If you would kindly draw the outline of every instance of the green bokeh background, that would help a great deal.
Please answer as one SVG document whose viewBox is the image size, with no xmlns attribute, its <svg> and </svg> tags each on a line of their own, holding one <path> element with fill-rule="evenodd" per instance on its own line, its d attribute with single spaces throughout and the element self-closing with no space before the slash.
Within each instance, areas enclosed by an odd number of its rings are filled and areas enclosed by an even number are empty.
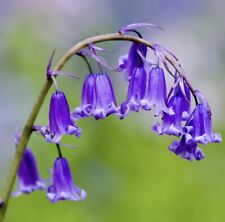
<svg viewBox="0 0 225 222">
<path fill-rule="evenodd" d="M 44 191 L 38 191 L 31 194 L 11 199 L 5 222 L 39 221 L 46 222 L 56 221 L 73 222 L 113 222 L 118 221 L 143 222 L 147 221 L 160 222 L 225 222 L 225 150 L 223 144 L 209 144 L 203 148 L 206 155 L 205 159 L 199 162 L 189 162 L 180 158 L 169 152 L 167 148 L 174 138 L 165 136 L 157 136 L 150 130 L 150 126 L 156 121 L 152 116 L 152 112 L 133 113 L 123 120 L 113 116 L 103 120 L 85 119 L 78 123 L 83 132 L 80 139 L 65 137 L 62 142 L 78 145 L 75 149 L 63 148 L 63 155 L 68 158 L 76 184 L 86 190 L 88 195 L 86 200 L 76 203 L 68 201 L 52 204 L 47 200 Z M 208 1 L 184 1 L 180 3 L 176 1 L 149 1 L 141 0 L 138 4 L 134 1 L 74 1 L 42 1 L 38 3 L 34 1 L 20 0 L 16 3 L 12 3 L 2 0 L 0 4 L 1 19 L 0 28 L 1 35 L 0 40 L 0 100 L 1 104 L 0 119 L 1 152 L 0 159 L 0 189 L 3 194 L 10 165 L 14 154 L 13 133 L 16 123 L 21 129 L 41 88 L 45 73 L 45 67 L 52 50 L 56 49 L 55 62 L 71 46 L 83 38 L 97 34 L 116 31 L 122 25 L 136 21 L 154 22 L 165 27 L 168 31 L 151 33 L 151 37 L 145 32 L 147 38 L 173 49 L 190 74 L 190 79 L 209 99 L 213 112 L 215 131 L 224 134 L 225 130 L 223 117 L 224 103 L 223 99 L 225 46 L 224 40 L 225 26 L 221 25 L 225 18 L 221 11 L 223 1 L 215 1 L 213 5 Z M 75 58 L 65 67 L 65 71 L 71 71 L 80 75 L 80 80 L 74 80 L 63 78 L 58 78 L 59 86 L 66 94 L 70 103 L 71 109 L 79 105 L 81 86 L 87 70 L 80 58 Z M 48 179 L 50 175 L 49 170 L 52 166 L 57 154 L 56 149 L 52 144 L 45 143 L 42 137 L 33 134 L 29 144 L 35 154 L 42 179 Z M 120 103 L 126 94 L 126 84 L 120 74 L 110 72 L 115 88 L 117 97 Z M 109 63 L 115 65 L 117 56 L 126 53 L 130 43 L 122 44 L 105 44 L 108 48 L 115 47 L 116 51 L 109 55 Z M 35 123 L 44 124 L 48 121 L 48 107 L 51 90 Z M 187 50 L 192 47 L 198 45 L 198 51 Z M 203 52 L 204 58 L 198 56 L 198 52 Z M 206 53 L 206 47 L 211 52 Z"/>
</svg>

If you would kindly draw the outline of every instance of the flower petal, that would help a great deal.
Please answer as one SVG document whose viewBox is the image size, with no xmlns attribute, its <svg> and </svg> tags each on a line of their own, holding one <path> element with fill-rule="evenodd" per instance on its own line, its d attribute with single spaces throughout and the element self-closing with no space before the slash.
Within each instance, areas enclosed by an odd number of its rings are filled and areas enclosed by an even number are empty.
<svg viewBox="0 0 225 222">
<path fill-rule="evenodd" d="M 157 25 L 150 23 L 133 23 L 131 24 L 130 24 L 121 28 L 119 31 L 119 33 L 123 34 L 131 30 L 134 30 L 140 28 L 155 29 L 165 30 L 163 28 Z"/>
<path fill-rule="evenodd" d="M 76 201 L 81 200 L 86 198 L 86 192 L 78 187 L 73 183 L 72 176 L 69 166 L 68 161 L 64 158 L 57 158 L 54 164 L 52 178 L 53 176 L 53 184 L 48 187 L 47 196 L 48 199 L 53 203 L 55 203 L 61 200 L 65 200 L 70 199 L 68 200 Z"/>
</svg>

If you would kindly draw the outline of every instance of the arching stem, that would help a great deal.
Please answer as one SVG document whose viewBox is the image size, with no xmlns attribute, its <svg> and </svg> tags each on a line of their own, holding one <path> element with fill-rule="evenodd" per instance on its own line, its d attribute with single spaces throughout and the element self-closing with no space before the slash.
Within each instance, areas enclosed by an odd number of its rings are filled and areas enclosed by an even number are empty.
<svg viewBox="0 0 225 222">
<path fill-rule="evenodd" d="M 12 166 L 9 174 L 4 196 L 3 201 L 0 206 L 0 222 L 3 222 L 4 220 L 8 205 L 11 194 L 18 170 L 25 148 L 27 145 L 31 136 L 34 123 L 42 105 L 47 94 L 49 90 L 52 85 L 52 79 L 46 79 L 39 95 L 37 98 L 32 110 L 26 122 L 22 132 L 21 138 L 17 147 L 12 164 Z M 53 70 L 60 71 L 64 66 L 71 58 L 74 55 L 84 48 L 90 43 L 96 43 L 110 41 L 128 41 L 140 43 L 144 44 L 148 47 L 154 50 L 153 44 L 141 38 L 135 37 L 136 36 L 125 35 L 118 33 L 108 34 L 100 35 L 88 38 L 80 42 L 75 45 L 62 57 L 58 63 Z M 177 61 L 173 56 L 166 52 L 165 51 L 165 56 L 167 61 L 173 66 L 175 70 L 183 76 L 186 76 L 183 70 L 177 62 Z"/>
</svg>

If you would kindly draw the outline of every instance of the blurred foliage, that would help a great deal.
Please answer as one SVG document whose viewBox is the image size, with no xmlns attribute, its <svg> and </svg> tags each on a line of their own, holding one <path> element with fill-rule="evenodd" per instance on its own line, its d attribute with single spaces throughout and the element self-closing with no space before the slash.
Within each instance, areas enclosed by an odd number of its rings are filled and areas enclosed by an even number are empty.
<svg viewBox="0 0 225 222">
<path fill-rule="evenodd" d="M 68 222 L 79 221 L 101 222 L 106 221 L 164 221 L 203 221 L 207 222 L 225 220 L 223 205 L 225 198 L 225 192 L 224 188 L 225 182 L 224 173 L 225 169 L 224 158 L 225 152 L 222 145 L 208 145 L 205 149 L 206 158 L 200 162 L 190 162 L 181 159 L 170 152 L 166 148 L 171 141 L 168 137 L 159 137 L 150 132 L 144 132 L 140 127 L 136 127 L 133 116 L 123 121 L 117 120 L 114 116 L 109 119 L 98 122 L 86 119 L 83 128 L 84 134 L 79 143 L 79 148 L 72 150 L 63 147 L 63 153 L 69 160 L 77 185 L 85 189 L 88 194 L 87 200 L 75 203 L 67 201 L 52 205 L 46 198 L 44 192 L 36 192 L 31 195 L 25 195 L 15 199 L 11 199 L 9 210 L 6 221 L 47 221 L 64 221 Z M 47 145 L 34 136 L 31 144 L 38 160 L 40 171 L 44 178 L 48 177 L 47 169 L 52 166 L 56 153 L 56 148 L 52 145 Z"/>
</svg>

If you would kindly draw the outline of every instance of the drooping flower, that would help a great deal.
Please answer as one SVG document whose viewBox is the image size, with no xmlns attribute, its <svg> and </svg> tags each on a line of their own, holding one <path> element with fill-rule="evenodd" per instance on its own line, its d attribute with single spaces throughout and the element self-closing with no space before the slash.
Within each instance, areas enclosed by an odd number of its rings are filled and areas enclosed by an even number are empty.
<svg viewBox="0 0 225 222">
<path fill-rule="evenodd" d="M 117 70 L 120 71 L 125 71 L 127 80 L 130 80 L 136 69 L 137 68 L 144 68 L 144 65 L 146 61 L 147 47 L 145 44 L 133 42 L 131 45 L 128 55 L 123 56 L 119 58 L 119 62 Z M 142 38 L 142 35 L 136 30 L 141 28 L 150 29 L 158 29 L 163 30 L 163 28 L 157 25 L 150 23 L 133 23 L 128 25 L 127 25 L 120 28 L 119 33 L 121 34 L 125 34 L 129 32 L 133 32 L 137 34 L 139 38 Z"/>
<path fill-rule="evenodd" d="M 47 142 L 58 143 L 59 143 L 62 137 L 62 135 L 75 135 L 76 137 L 80 137 L 80 133 L 81 131 L 80 129 L 71 118 L 70 113 L 69 105 L 67 101 L 66 97 L 64 93 L 60 91 L 55 91 L 57 92 L 54 92 L 51 98 L 49 112 L 49 126 L 36 126 L 35 125 L 34 130 L 40 131 L 41 133 L 45 138 Z"/>
<path fill-rule="evenodd" d="M 165 134 L 171 135 L 178 136 L 185 133 L 185 131 L 182 124 L 182 121 L 187 121 L 190 115 L 191 99 L 190 94 L 190 90 L 187 84 L 182 77 L 178 77 L 178 78 L 173 89 L 173 96 L 169 99 L 168 106 L 172 108 L 174 112 L 175 113 L 171 115 L 169 114 L 164 112 L 163 115 L 162 120 L 162 124 L 161 126 L 158 122 L 152 127 L 153 131 L 154 131 L 160 135 Z"/>
<path fill-rule="evenodd" d="M 173 143 L 169 146 L 169 150 L 173 152 L 177 155 L 184 159 L 191 161 L 195 159 L 199 161 L 205 157 L 203 151 L 198 147 L 196 142 L 188 140 L 187 137 L 188 137 L 188 133 L 186 136 L 182 136 L 180 141 L 173 141 Z"/>
<path fill-rule="evenodd" d="M 77 201 L 82 200 L 86 198 L 86 192 L 78 187 L 74 184 L 68 162 L 66 158 L 60 157 L 55 160 L 52 175 L 53 184 L 52 185 L 48 187 L 47 196 L 48 199 L 53 203 L 55 203 L 61 200 L 66 200 L 68 199 L 73 201 Z"/>
<path fill-rule="evenodd" d="M 162 68 L 155 66 L 157 67 L 152 67 L 149 73 L 149 77 L 147 91 L 146 89 L 145 95 L 141 102 L 143 103 L 142 108 L 146 110 L 150 110 L 155 105 L 156 109 L 155 115 L 157 116 L 164 112 L 170 115 L 174 114 L 173 110 L 170 106 L 170 108 L 167 107 L 166 100 L 167 93 L 166 90 L 166 84 L 165 79 L 164 72 Z"/>
<path fill-rule="evenodd" d="M 13 196 L 19 196 L 24 193 L 27 194 L 28 194 L 33 191 L 37 190 L 41 190 L 45 189 L 45 184 L 42 180 L 39 175 L 35 158 L 32 152 L 29 148 L 26 148 L 24 152 L 23 157 L 21 161 L 20 166 L 18 170 L 18 185 L 17 192 L 16 190 L 13 194 Z"/>
<path fill-rule="evenodd" d="M 134 111 L 138 112 L 142 104 L 141 102 L 145 95 L 147 79 L 147 77 L 145 69 L 142 67 L 135 69 L 133 74 L 129 82 L 128 91 L 126 101 L 121 104 L 120 109 L 121 118 L 125 117 L 130 111 Z"/>
<path fill-rule="evenodd" d="M 75 117 L 76 118 L 83 118 L 89 116 L 91 116 L 93 111 L 95 107 L 96 99 L 95 81 L 96 75 L 94 74 L 89 74 L 86 78 L 83 85 L 82 94 L 82 105 L 79 107 L 75 108 L 73 114 Z"/>
<path fill-rule="evenodd" d="M 199 103 L 195 108 L 192 119 L 190 120 L 192 124 L 192 130 L 191 135 L 193 136 L 193 140 L 198 143 L 206 144 L 209 142 L 214 143 L 218 143 L 222 141 L 221 135 L 213 132 L 212 128 L 211 117 L 211 111 L 207 101 L 203 95 L 200 92 L 196 91 L 195 94 L 198 98 L 199 99 Z"/>
<path fill-rule="evenodd" d="M 127 80 L 130 80 L 132 76 L 137 68 L 144 68 L 145 61 L 144 60 L 146 57 L 147 52 L 147 48 L 146 45 L 139 43 L 132 43 L 128 55 L 123 56 L 119 58 L 119 62 L 118 69 L 120 71 L 125 71 Z"/>
<path fill-rule="evenodd" d="M 112 114 L 118 113 L 118 109 L 116 103 L 116 101 L 112 84 L 107 74 L 101 73 L 99 74 L 89 74 L 85 79 L 82 91 L 82 105 L 79 107 L 75 108 L 75 109 L 72 115 L 73 115 L 75 119 L 84 118 L 84 117 L 93 116 L 98 120 L 99 119 L 103 119 Z"/>
</svg>

